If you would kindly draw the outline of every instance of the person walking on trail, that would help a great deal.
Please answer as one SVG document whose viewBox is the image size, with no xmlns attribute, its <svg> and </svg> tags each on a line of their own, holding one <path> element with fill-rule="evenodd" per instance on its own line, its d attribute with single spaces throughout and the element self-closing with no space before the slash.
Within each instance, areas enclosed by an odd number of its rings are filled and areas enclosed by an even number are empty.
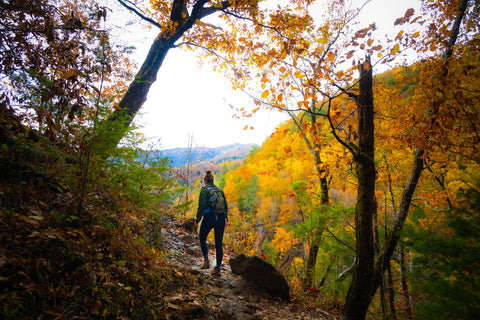
<svg viewBox="0 0 480 320">
<path fill-rule="evenodd" d="M 212 272 L 213 276 L 220 277 L 220 267 L 222 263 L 223 255 L 223 239 L 225 227 L 228 220 L 228 207 L 226 199 L 222 189 L 221 189 L 214 184 L 214 177 L 209 169 L 204 178 L 204 182 L 205 186 L 201 188 L 198 205 L 195 228 L 198 228 L 198 223 L 202 221 L 200 226 L 199 235 L 200 245 L 204 258 L 204 262 L 201 269 L 210 269 L 210 264 L 208 256 L 208 250 L 206 241 L 208 235 L 212 229 L 214 229 L 214 233 L 216 253 L 216 264 Z"/>
</svg>

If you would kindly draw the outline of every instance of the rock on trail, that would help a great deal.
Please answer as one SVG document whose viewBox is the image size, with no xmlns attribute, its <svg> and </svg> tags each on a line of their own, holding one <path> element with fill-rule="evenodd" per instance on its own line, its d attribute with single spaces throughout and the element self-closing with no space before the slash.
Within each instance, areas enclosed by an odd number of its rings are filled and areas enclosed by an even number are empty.
<svg viewBox="0 0 480 320">
<path fill-rule="evenodd" d="M 166 259 L 179 276 L 183 275 L 185 285 L 173 295 L 165 297 L 165 302 L 171 313 L 166 315 L 166 319 L 234 319 L 239 320 L 262 319 L 311 319 L 334 320 L 338 318 L 321 310 L 302 306 L 290 300 L 288 285 L 283 277 L 273 266 L 257 257 L 249 257 L 242 255 L 234 258 L 229 251 L 224 251 L 224 262 L 221 267 L 221 277 L 217 278 L 211 275 L 211 269 L 200 269 L 203 259 L 198 240 L 198 236 L 191 220 L 177 219 L 171 216 L 164 216 L 162 220 L 162 246 L 166 253 Z M 209 254 L 213 262 L 215 255 L 214 246 L 209 244 Z M 267 276 L 253 276 L 254 273 Z M 229 261 L 234 263 L 229 265 Z"/>
</svg>

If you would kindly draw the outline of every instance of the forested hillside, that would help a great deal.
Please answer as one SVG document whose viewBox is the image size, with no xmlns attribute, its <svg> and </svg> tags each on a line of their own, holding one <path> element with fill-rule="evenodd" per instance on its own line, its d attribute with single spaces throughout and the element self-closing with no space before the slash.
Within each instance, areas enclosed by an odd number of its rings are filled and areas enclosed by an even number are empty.
<svg viewBox="0 0 480 320">
<path fill-rule="evenodd" d="M 171 166 L 174 170 L 176 176 L 181 184 L 186 185 L 187 193 L 192 184 L 198 184 L 203 182 L 203 178 L 207 170 L 212 170 L 216 172 L 220 172 L 226 168 L 238 165 L 246 158 L 253 148 L 258 148 L 258 146 L 251 144 L 233 144 L 231 145 L 214 148 L 201 147 L 185 148 L 178 148 L 156 151 L 152 153 L 155 156 L 167 157 Z"/>
<path fill-rule="evenodd" d="M 262 256 L 285 274 L 296 293 L 308 292 L 315 297 L 325 310 L 336 312 L 345 297 L 355 261 L 355 211 L 358 183 L 352 168 L 352 160 L 331 136 L 322 150 L 322 165 L 328 177 L 329 204 L 322 204 L 320 181 L 314 165 L 315 161 L 302 133 L 291 120 L 282 126 L 254 153 L 250 155 L 245 163 L 222 176 L 231 208 L 231 224 L 226 241 L 235 253 L 245 253 Z M 462 150 L 440 145 L 434 160 L 425 162 L 425 173 L 415 193 L 410 214 L 405 222 L 403 236 L 388 263 L 387 271 L 369 312 L 375 317 L 385 313 L 396 314 L 399 318 L 440 319 L 446 315 L 456 319 L 474 319 L 478 311 L 478 294 L 474 288 L 479 285 L 480 275 L 476 269 L 480 262 L 478 204 L 478 162 L 465 144 L 471 136 L 469 131 L 463 139 L 458 129 L 455 137 Z M 405 122 L 398 122 L 398 116 L 385 115 L 374 120 L 378 129 L 376 150 L 377 184 L 375 195 L 377 202 L 377 213 L 374 218 L 373 231 L 377 250 L 388 241 L 388 231 L 397 219 L 402 190 L 408 182 L 408 169 L 411 165 L 412 149 L 398 146 L 392 136 L 406 129 Z M 394 100 L 401 111 L 418 98 L 419 88 L 416 70 L 418 66 L 389 71 L 376 77 L 374 91 L 378 107 L 387 103 L 381 99 Z M 381 96 L 386 87 L 398 96 Z M 337 101 L 339 105 L 349 103 L 346 99 Z"/>
<path fill-rule="evenodd" d="M 480 62 L 480 7 L 477 0 L 418 0 L 418 11 L 410 7 L 391 21 L 393 34 L 378 30 L 376 23 L 363 23 L 361 12 L 368 3 L 337 0 L 262 1 L 156 0 L 145 2 L 118 0 L 114 3 L 95 0 L 1 0 L 0 6 L 0 319 L 330 319 L 477 319 L 480 312 Z M 261 146 L 228 146 L 223 153 L 193 149 L 185 156 L 171 152 L 170 157 L 142 148 L 145 137 L 133 124 L 168 54 L 182 49 L 197 50 L 201 63 L 225 75 L 234 87 L 252 99 L 236 110 L 236 117 L 253 117 L 261 109 L 282 111 L 292 120 L 279 126 Z M 224 240 L 226 253 L 220 279 L 200 269 L 201 260 L 194 221 L 203 174 L 208 169 L 215 173 L 215 183 L 223 188 L 229 203 L 228 222 Z M 288 280 L 290 300 L 282 301 L 232 274 L 228 259 L 242 253 L 270 263 Z M 158 32 L 139 67 L 131 61 L 133 45 L 113 28 L 127 28 L 131 23 L 111 17 L 118 6 Z M 195 164 L 197 151 L 214 157 Z M 184 95 L 191 93 L 183 81 L 175 80 Z M 178 120 L 184 111 L 179 104 L 158 106 L 178 109 Z"/>
<path fill-rule="evenodd" d="M 172 168 L 178 168 L 184 167 L 190 164 L 207 166 L 218 166 L 221 164 L 229 162 L 239 162 L 244 159 L 248 155 L 254 144 L 234 144 L 215 148 L 202 147 L 180 148 L 169 149 L 158 151 L 158 154 L 169 158 Z"/>
</svg>

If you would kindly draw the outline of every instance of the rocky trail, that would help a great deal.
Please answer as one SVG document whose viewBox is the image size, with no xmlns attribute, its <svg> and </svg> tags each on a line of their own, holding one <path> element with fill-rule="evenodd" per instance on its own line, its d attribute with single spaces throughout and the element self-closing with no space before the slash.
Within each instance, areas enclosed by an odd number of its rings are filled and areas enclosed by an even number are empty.
<svg viewBox="0 0 480 320">
<path fill-rule="evenodd" d="M 277 297 L 273 297 L 263 288 L 244 279 L 240 276 L 233 274 L 229 264 L 232 254 L 226 251 L 221 269 L 221 277 L 217 278 L 211 275 L 211 269 L 200 269 L 203 259 L 196 233 L 193 226 L 193 220 L 178 220 L 172 217 L 163 217 L 162 222 L 162 244 L 167 255 L 166 259 L 175 272 L 175 275 L 185 281 L 185 285 L 165 296 L 166 310 L 165 318 L 170 319 L 235 319 L 239 320 L 248 319 L 313 319 L 332 320 L 338 318 L 316 308 L 301 306 L 293 296 L 291 303 Z M 214 248 L 209 244 L 211 261 L 214 260 Z"/>
</svg>

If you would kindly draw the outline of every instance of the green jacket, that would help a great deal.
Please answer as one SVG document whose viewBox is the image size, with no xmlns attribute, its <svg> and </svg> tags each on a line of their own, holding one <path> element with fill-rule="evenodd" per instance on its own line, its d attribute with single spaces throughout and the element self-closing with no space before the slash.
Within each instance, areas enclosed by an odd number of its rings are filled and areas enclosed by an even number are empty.
<svg viewBox="0 0 480 320">
<path fill-rule="evenodd" d="M 200 193 L 199 197 L 197 213 L 196 218 L 196 222 L 199 223 L 203 216 L 205 209 L 207 209 L 208 205 L 209 197 L 209 193 L 207 189 L 207 187 L 211 187 L 216 185 L 212 184 L 207 184 L 206 186 L 202 187 Z M 225 197 L 225 203 L 227 210 L 227 215 L 228 213 L 228 205 Z"/>
</svg>

